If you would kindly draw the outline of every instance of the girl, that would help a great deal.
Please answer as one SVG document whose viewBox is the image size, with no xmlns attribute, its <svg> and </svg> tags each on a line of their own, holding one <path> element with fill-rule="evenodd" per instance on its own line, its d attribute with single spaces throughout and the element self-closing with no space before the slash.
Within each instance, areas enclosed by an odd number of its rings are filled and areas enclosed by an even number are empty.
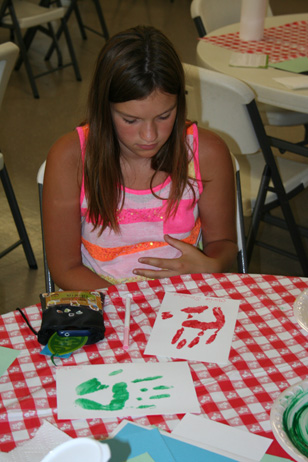
<svg viewBox="0 0 308 462">
<path fill-rule="evenodd" d="M 182 65 L 170 41 L 156 28 L 140 26 L 115 35 L 104 46 L 99 56 L 89 94 L 87 123 L 59 139 L 50 150 L 46 166 L 43 193 L 43 218 L 48 264 L 55 283 L 63 289 L 90 290 L 107 287 L 112 284 L 149 278 L 162 278 L 180 274 L 222 272 L 228 270 L 237 255 L 235 220 L 235 193 L 233 166 L 227 146 L 217 135 L 186 121 L 185 85 Z M 201 236 L 203 247 L 202 252 L 197 246 Z"/>
</svg>

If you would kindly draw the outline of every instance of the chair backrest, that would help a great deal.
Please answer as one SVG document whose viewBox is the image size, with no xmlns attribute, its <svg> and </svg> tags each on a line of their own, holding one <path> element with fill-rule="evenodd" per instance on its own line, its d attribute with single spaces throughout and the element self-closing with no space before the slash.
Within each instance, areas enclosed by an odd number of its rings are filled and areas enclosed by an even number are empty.
<svg viewBox="0 0 308 462">
<path fill-rule="evenodd" d="M 189 64 L 183 64 L 186 83 L 186 94 L 188 117 L 192 121 L 197 120 L 200 127 L 211 129 L 220 135 L 225 141 L 231 151 L 235 154 L 251 154 L 259 151 L 260 147 L 246 106 L 254 100 L 254 93 L 246 84 L 230 76 Z"/>
<path fill-rule="evenodd" d="M 19 49 L 14 43 L 10 42 L 5 42 L 7 43 L 0 44 L 0 107 L 1 107 L 3 99 L 7 86 L 10 77 L 19 53 Z"/>
<path fill-rule="evenodd" d="M 187 114 L 188 120 L 197 121 L 199 126 L 205 128 L 213 130 L 223 138 L 233 153 L 253 153 L 259 150 L 259 144 L 256 137 L 246 105 L 254 100 L 254 94 L 247 85 L 231 77 L 212 71 L 187 64 L 183 64 L 185 74 L 186 88 Z M 240 171 L 238 162 L 232 153 L 232 158 L 235 170 L 237 199 L 236 204 L 237 237 L 239 250 L 238 261 L 239 272 L 248 272 L 248 267 L 246 253 L 244 225 L 240 179 Z"/>
<path fill-rule="evenodd" d="M 191 16 L 195 23 L 199 36 L 203 36 L 212 31 L 229 24 L 238 23 L 240 20 L 242 0 L 193 0 L 191 4 Z M 271 16 L 272 12 L 270 7 L 268 5 L 267 16 Z"/>
</svg>

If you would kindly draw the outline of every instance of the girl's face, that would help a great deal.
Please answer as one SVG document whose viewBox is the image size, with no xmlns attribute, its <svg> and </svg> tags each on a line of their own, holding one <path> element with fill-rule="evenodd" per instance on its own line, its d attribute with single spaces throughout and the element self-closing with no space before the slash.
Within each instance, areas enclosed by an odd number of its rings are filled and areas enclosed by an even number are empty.
<svg viewBox="0 0 308 462">
<path fill-rule="evenodd" d="M 157 90 L 155 90 L 150 95 L 143 99 L 129 101 L 121 103 L 111 103 L 111 111 L 113 122 L 118 138 L 121 150 L 121 155 L 127 158 L 137 159 L 138 158 L 152 158 L 166 142 L 171 134 L 175 121 L 177 110 L 177 96 Z"/>
</svg>

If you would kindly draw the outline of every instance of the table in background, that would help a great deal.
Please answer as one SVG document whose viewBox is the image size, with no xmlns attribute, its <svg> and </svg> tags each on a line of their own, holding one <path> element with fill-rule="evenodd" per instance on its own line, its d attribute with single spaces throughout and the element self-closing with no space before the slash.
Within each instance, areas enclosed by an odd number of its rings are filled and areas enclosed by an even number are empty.
<svg viewBox="0 0 308 462">
<path fill-rule="evenodd" d="M 299 327 L 293 315 L 293 304 L 295 299 L 308 285 L 308 278 L 264 275 L 232 274 L 194 274 L 168 279 L 125 284 L 110 287 L 107 294 L 104 317 L 106 329 L 106 338 L 97 344 L 87 346 L 77 351 L 68 359 L 58 361 L 64 365 L 105 364 L 140 361 L 158 362 L 171 360 L 142 355 L 165 292 L 170 290 L 185 294 L 202 293 L 208 296 L 230 298 L 242 301 L 238 314 L 228 365 L 222 367 L 216 364 L 188 361 L 202 412 L 210 419 L 273 438 L 270 425 L 270 412 L 273 401 L 285 388 L 308 377 L 308 334 Z M 103 439 L 117 427 L 121 419 L 103 419 L 57 420 L 57 407 L 55 373 L 56 369 L 48 358 L 40 354 L 41 347 L 17 310 L 0 316 L 0 346 L 21 350 L 19 356 L 0 379 L 0 451 L 9 451 L 22 442 L 32 438 L 45 419 L 72 437 L 92 437 Z M 143 425 L 154 425 L 171 432 L 184 415 L 178 414 L 137 417 L 131 420 Z M 125 297 L 129 292 L 132 296 L 130 343 L 129 349 L 126 353 L 122 346 L 125 310 Z M 24 310 L 35 330 L 41 326 L 41 305 L 32 305 Z M 268 453 L 288 457 L 275 441 L 269 448 Z"/>
<path fill-rule="evenodd" d="M 267 17 L 265 21 L 264 38 L 260 41 L 254 41 L 244 42 L 239 39 L 239 23 L 226 26 L 213 31 L 205 37 L 200 40 L 197 46 L 197 62 L 199 66 L 220 72 L 234 77 L 247 83 L 256 93 L 256 99 L 260 102 L 299 112 L 308 113 L 308 89 L 298 90 L 291 90 L 274 80 L 274 78 L 290 76 L 294 74 L 269 67 L 265 69 L 230 67 L 229 62 L 231 53 L 235 51 L 240 52 L 265 53 L 269 55 L 269 62 L 277 62 L 297 57 L 308 56 L 308 13 Z"/>
</svg>

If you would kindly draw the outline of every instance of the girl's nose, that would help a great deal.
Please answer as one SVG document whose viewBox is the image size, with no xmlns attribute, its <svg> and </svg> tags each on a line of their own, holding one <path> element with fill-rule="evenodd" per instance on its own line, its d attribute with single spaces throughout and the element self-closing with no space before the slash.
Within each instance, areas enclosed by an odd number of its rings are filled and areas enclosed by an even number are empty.
<svg viewBox="0 0 308 462">
<path fill-rule="evenodd" d="M 142 126 L 140 134 L 141 138 L 145 141 L 149 143 L 155 141 L 157 137 L 157 131 L 155 123 L 151 122 L 147 123 L 144 123 Z"/>
</svg>

